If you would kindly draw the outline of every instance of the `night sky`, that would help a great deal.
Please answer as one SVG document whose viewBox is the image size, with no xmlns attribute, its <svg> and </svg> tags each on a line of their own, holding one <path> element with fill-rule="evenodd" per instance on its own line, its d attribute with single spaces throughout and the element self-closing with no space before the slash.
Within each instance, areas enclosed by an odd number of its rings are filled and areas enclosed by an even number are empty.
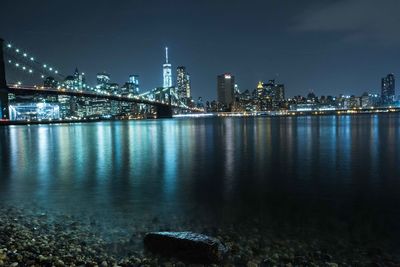
<svg viewBox="0 0 400 267">
<path fill-rule="evenodd" d="M 391 72 L 398 74 L 400 70 L 400 0 L 375 0 L 257 1 L 178 0 L 96 1 L 51 1 L 1 0 L 0 37 L 32 53 L 37 59 L 55 66 L 64 74 L 71 74 L 76 67 L 87 74 L 88 82 L 94 85 L 96 72 L 109 72 L 113 81 L 122 84 L 127 80 L 129 74 L 140 74 L 141 91 L 162 85 L 162 66 L 164 59 L 164 47 L 168 45 L 175 78 L 175 70 L 178 65 L 186 66 L 191 75 L 193 95 L 195 99 L 200 96 L 207 100 L 216 99 L 216 76 L 221 73 L 230 72 L 235 75 L 240 90 L 254 89 L 259 80 L 277 79 L 280 83 L 285 83 L 287 96 L 304 95 L 312 90 L 318 95 L 336 95 L 341 93 L 361 95 L 364 91 L 380 92 L 380 78 Z M 8 77 L 10 82 L 15 77 Z"/>
</svg>

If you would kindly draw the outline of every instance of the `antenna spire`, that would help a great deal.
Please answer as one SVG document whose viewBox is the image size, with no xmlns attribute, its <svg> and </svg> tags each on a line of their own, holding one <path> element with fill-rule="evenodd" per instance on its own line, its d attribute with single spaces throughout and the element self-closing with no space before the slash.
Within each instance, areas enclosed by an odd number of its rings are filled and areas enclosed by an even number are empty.
<svg viewBox="0 0 400 267">
<path fill-rule="evenodd" d="M 166 53 L 166 64 L 168 64 L 168 47 L 165 47 Z"/>
</svg>

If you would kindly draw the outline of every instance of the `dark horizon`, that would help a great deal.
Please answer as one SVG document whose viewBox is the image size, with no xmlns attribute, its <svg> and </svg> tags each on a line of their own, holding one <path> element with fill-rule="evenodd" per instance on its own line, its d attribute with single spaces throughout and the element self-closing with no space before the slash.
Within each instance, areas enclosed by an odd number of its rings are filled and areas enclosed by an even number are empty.
<svg viewBox="0 0 400 267">
<path fill-rule="evenodd" d="M 400 10 L 400 2 L 393 0 L 379 2 L 371 0 L 311 1 L 281 1 L 277 3 L 261 1 L 246 2 L 242 1 L 217 2 L 211 1 L 151 1 L 119 2 L 105 1 L 87 2 L 69 1 L 63 4 L 44 1 L 40 3 L 4 0 L 3 5 L 3 15 L 0 19 L 0 31 L 1 37 L 32 53 L 39 59 L 60 68 L 60 72 L 69 75 L 76 67 L 87 74 L 88 82 L 94 85 L 96 73 L 105 71 L 111 74 L 112 80 L 120 84 L 126 81 L 131 73 L 140 75 L 141 90 L 146 91 L 162 84 L 162 65 L 164 61 L 164 47 L 169 46 L 174 81 L 176 66 L 186 66 L 191 75 L 193 98 L 201 96 L 206 100 L 216 99 L 216 76 L 227 71 L 234 75 L 240 90 L 254 89 L 259 81 L 273 79 L 285 84 L 287 96 L 304 95 L 313 90 L 317 95 L 360 94 L 364 92 L 380 93 L 380 79 L 390 73 L 397 73 L 400 68 L 399 58 L 397 50 L 400 40 L 398 27 L 400 19 L 397 15 Z"/>
</svg>

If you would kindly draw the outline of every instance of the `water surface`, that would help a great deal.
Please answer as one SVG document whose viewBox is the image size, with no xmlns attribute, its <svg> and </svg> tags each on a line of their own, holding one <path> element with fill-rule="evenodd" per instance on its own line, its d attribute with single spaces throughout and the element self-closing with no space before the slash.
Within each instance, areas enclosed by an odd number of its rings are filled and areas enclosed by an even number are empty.
<svg viewBox="0 0 400 267">
<path fill-rule="evenodd" d="M 0 199 L 2 203 L 28 206 L 32 205 L 76 215 L 90 214 L 101 220 L 109 220 L 113 223 L 157 219 L 162 223 L 167 222 L 173 218 L 190 221 L 207 221 L 214 224 L 261 220 L 266 227 L 280 225 L 289 230 L 315 230 L 328 233 L 338 232 L 367 239 L 397 240 L 398 234 L 397 225 L 400 218 L 400 115 L 396 114 L 377 115 L 260 118 L 232 118 L 182 119 L 47 125 L 0 127 Z"/>
</svg>

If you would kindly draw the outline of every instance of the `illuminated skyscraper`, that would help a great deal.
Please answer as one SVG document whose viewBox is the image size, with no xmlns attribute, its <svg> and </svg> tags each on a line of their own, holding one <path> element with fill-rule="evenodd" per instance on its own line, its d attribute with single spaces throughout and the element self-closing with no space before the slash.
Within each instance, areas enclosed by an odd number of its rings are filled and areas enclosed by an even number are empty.
<svg viewBox="0 0 400 267">
<path fill-rule="evenodd" d="M 163 88 L 172 87 L 172 76 L 171 65 L 168 61 L 168 47 L 165 48 L 166 54 L 166 60 L 164 64 L 163 65 Z"/>
<path fill-rule="evenodd" d="M 98 73 L 96 79 L 97 77 L 97 85 L 104 85 L 110 83 L 110 75 L 104 72 L 100 73 Z"/>
<path fill-rule="evenodd" d="M 395 78 L 393 74 L 388 74 L 386 77 L 382 78 L 381 88 L 381 92 L 382 102 L 385 104 L 389 104 L 395 101 Z"/>
<path fill-rule="evenodd" d="M 189 73 L 186 72 L 186 68 L 184 66 L 180 66 L 178 67 L 177 68 L 177 88 L 179 97 L 184 100 L 190 98 L 191 94 L 191 90 L 190 77 Z"/>
<path fill-rule="evenodd" d="M 129 93 L 133 94 L 135 95 L 139 93 L 139 76 L 137 75 L 130 75 L 129 78 L 129 83 L 128 81 L 129 87 Z"/>
<path fill-rule="evenodd" d="M 111 81 L 110 76 L 110 75 L 104 72 L 100 73 L 98 73 L 96 77 L 97 79 L 97 83 L 96 88 L 99 90 L 110 91 L 110 85 L 109 87 Z"/>
<path fill-rule="evenodd" d="M 85 75 L 84 73 L 80 73 L 76 67 L 76 69 L 74 75 L 74 84 L 73 89 L 76 90 L 82 90 L 84 88 L 85 84 Z"/>
<path fill-rule="evenodd" d="M 227 107 L 234 102 L 234 93 L 235 77 L 228 73 L 224 73 L 226 74 L 218 75 L 217 80 L 217 86 L 218 102 L 219 102 L 227 106 Z"/>
</svg>

